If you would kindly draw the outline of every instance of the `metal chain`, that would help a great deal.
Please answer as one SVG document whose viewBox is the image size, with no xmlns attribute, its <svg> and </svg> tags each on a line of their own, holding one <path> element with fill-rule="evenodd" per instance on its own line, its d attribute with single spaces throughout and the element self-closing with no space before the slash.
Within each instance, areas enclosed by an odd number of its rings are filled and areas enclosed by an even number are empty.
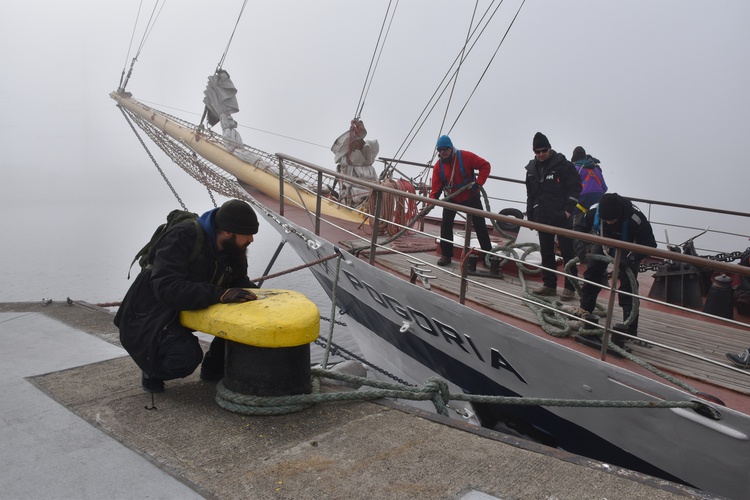
<svg viewBox="0 0 750 500">
<path fill-rule="evenodd" d="M 132 123 L 128 115 L 122 107 L 118 106 L 126 120 L 138 139 L 142 146 L 143 146 L 149 157 L 178 201 L 181 206 L 183 210 L 188 211 L 185 205 L 167 177 L 150 151 L 142 139 L 140 135 Z"/>
<path fill-rule="evenodd" d="M 334 323 L 335 324 L 346 327 L 347 325 L 347 324 L 341 321 L 333 319 Z M 331 320 L 330 318 L 322 316 L 320 316 L 320 319 L 325 321 L 330 322 Z"/>
<path fill-rule="evenodd" d="M 699 257 L 714 261 L 727 262 L 732 262 L 741 258 L 745 252 L 739 251 L 727 253 L 719 253 L 715 255 L 700 255 Z M 659 271 L 669 264 L 665 261 L 661 261 L 648 264 L 641 263 L 639 267 L 639 272 L 652 271 Z"/>
<path fill-rule="evenodd" d="M 363 358 L 357 355 L 334 343 L 331 343 L 331 354 L 336 355 L 348 360 L 355 360 L 365 365 L 399 383 L 400 384 L 408 386 L 415 387 L 415 385 L 411 384 L 400 378 L 375 365 Z M 326 349 L 327 341 L 321 336 L 319 336 L 314 343 Z"/>
<path fill-rule="evenodd" d="M 727 262 L 731 262 L 735 260 L 740 259 L 745 252 L 736 251 L 729 253 L 719 253 L 715 255 L 711 256 L 708 255 L 700 256 L 709 260 Z"/>
</svg>

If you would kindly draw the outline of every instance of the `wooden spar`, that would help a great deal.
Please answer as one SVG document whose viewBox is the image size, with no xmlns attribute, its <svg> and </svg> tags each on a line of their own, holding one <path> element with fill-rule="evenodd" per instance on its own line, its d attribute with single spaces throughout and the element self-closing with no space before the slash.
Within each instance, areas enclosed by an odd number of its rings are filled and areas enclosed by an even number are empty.
<svg viewBox="0 0 750 500">
<path fill-rule="evenodd" d="M 279 201 L 279 181 L 277 176 L 241 159 L 228 151 L 222 145 L 207 140 L 198 133 L 177 123 L 147 106 L 120 93 L 114 92 L 109 94 L 117 103 L 150 123 L 167 135 L 185 144 L 203 158 L 216 165 L 235 177 L 275 200 Z M 329 199 L 322 197 L 321 214 L 327 216 L 358 223 L 364 220 L 363 215 L 345 206 L 337 204 Z M 318 197 L 313 193 L 300 189 L 295 184 L 285 180 L 285 192 L 295 193 L 284 200 L 308 210 L 314 211 Z"/>
</svg>

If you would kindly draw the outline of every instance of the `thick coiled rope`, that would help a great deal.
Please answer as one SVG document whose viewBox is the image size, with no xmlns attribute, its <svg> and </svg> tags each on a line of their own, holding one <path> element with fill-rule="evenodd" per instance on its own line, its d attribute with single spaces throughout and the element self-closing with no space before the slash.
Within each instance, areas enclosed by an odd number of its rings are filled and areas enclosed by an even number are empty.
<svg viewBox="0 0 750 500">
<path fill-rule="evenodd" d="M 445 381 L 436 377 L 429 378 L 422 387 L 405 386 L 352 375 L 312 368 L 312 393 L 286 396 L 256 396 L 239 394 L 229 390 L 219 381 L 217 388 L 216 401 L 221 407 L 233 412 L 248 415 L 279 415 L 301 411 L 317 403 L 348 401 L 367 401 L 382 398 L 394 398 L 419 401 L 432 401 L 439 415 L 449 416 L 448 410 L 450 401 L 528 406 L 560 407 L 616 408 L 651 408 L 655 409 L 678 408 L 686 408 L 700 411 L 704 414 L 716 414 L 710 407 L 698 401 L 630 401 L 588 400 L 475 395 L 471 394 L 451 394 Z M 339 392 L 320 392 L 320 378 L 329 378 L 358 385 L 374 387 L 375 389 Z"/>
</svg>

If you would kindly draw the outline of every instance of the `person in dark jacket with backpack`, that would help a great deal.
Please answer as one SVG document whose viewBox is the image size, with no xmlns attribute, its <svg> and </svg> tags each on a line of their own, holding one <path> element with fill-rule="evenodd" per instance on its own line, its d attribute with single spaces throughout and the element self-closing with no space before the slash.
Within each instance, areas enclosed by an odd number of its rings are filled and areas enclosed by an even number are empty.
<svg viewBox="0 0 750 500">
<path fill-rule="evenodd" d="M 484 210 L 481 199 L 479 187 L 483 186 L 489 176 L 491 169 L 490 163 L 472 152 L 455 149 L 451 140 L 448 135 L 441 135 L 436 144 L 438 158 L 433 168 L 430 198 L 438 199 L 443 191 L 448 197 L 467 185 L 472 185 L 445 201 L 468 207 Z M 440 266 L 448 266 L 451 262 L 453 251 L 453 228 L 456 211 L 447 209 L 443 209 L 441 225 L 441 257 L 436 264 Z M 472 224 L 481 248 L 487 252 L 493 249 L 484 217 L 472 216 Z M 475 170 L 479 172 L 475 177 Z"/>
<path fill-rule="evenodd" d="M 572 215 L 575 211 L 581 189 L 580 178 L 572 163 L 567 160 L 563 154 L 553 150 L 547 137 L 538 131 L 533 138 L 532 146 L 535 156 L 526 166 L 527 218 L 531 221 L 566 229 L 572 229 Z M 555 244 L 555 234 L 540 231 L 538 235 L 543 268 L 542 277 L 543 284 L 531 293 L 541 296 L 556 296 L 558 275 L 549 269 L 556 269 Z M 566 237 L 557 237 L 558 245 L 565 263 L 575 257 L 573 240 Z M 575 288 L 570 280 L 564 279 L 564 289 L 560 296 L 561 300 L 572 300 L 575 295 Z M 569 273 L 577 277 L 577 270 L 574 266 Z"/>
<path fill-rule="evenodd" d="M 224 339 L 217 337 L 213 340 L 205 358 L 197 337 L 180 323 L 180 311 L 202 309 L 217 303 L 238 303 L 257 299 L 255 294 L 245 288 L 257 288 L 247 277 L 247 246 L 252 243 L 259 226 L 257 216 L 249 204 L 240 200 L 229 200 L 219 208 L 208 211 L 198 218 L 198 225 L 191 221 L 184 221 L 174 226 L 155 243 L 148 253 L 148 264 L 139 274 L 128 291 L 114 319 L 114 324 L 119 327 L 121 343 L 142 371 L 142 387 L 149 392 L 163 392 L 164 381 L 189 376 L 202 362 L 201 379 L 215 381 L 224 377 Z"/>
<path fill-rule="evenodd" d="M 603 196 L 598 204 L 593 205 L 580 223 L 573 227 L 575 231 L 586 233 L 592 232 L 598 235 L 620 241 L 624 241 L 654 248 L 657 246 L 651 225 L 643 213 L 629 200 L 615 193 L 608 193 Z M 632 294 L 633 288 L 626 271 L 631 270 L 636 281 L 641 260 L 647 256 L 639 253 L 624 251 L 620 261 L 617 276 L 620 281 L 618 290 Z M 596 283 L 601 283 L 609 264 L 603 260 L 587 259 L 587 241 L 576 240 L 576 254 L 582 262 L 587 262 L 587 268 L 584 274 L 584 279 Z M 636 336 L 638 329 L 638 314 L 630 318 L 633 306 L 633 298 L 629 295 L 618 293 L 618 302 L 623 312 L 624 323 L 616 324 L 613 329 Z M 585 282 L 581 289 L 580 308 L 590 313 L 593 312 L 600 287 Z M 588 253 L 595 255 L 604 255 L 603 245 L 592 244 Z M 623 336 L 615 336 L 612 341 L 623 347 L 625 338 Z M 615 249 L 609 248 L 609 255 L 614 257 Z"/>
</svg>

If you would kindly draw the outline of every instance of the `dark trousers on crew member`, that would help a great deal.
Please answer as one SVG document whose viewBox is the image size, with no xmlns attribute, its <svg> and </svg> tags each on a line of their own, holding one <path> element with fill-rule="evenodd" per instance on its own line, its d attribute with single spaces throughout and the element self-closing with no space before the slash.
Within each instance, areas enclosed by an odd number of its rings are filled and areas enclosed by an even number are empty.
<svg viewBox="0 0 750 500">
<path fill-rule="evenodd" d="M 584 274 L 584 279 L 597 283 L 601 283 L 608 267 L 608 263 L 600 260 L 589 260 L 587 264 L 587 268 Z M 589 312 L 593 312 L 600 289 L 598 286 L 584 283 L 581 289 L 581 294 L 580 307 Z M 627 274 L 627 268 L 631 270 L 637 282 L 637 278 L 639 267 L 637 264 L 633 264 L 625 268 L 621 268 L 618 272 L 619 285 L 618 290 L 623 292 L 632 293 L 633 289 L 631 282 Z M 618 293 L 618 303 L 623 312 L 623 319 L 627 320 L 632 311 L 633 299 L 630 295 Z M 637 314 L 628 328 L 627 334 L 637 335 L 638 325 L 638 317 Z M 594 244 L 591 248 L 589 254 L 604 255 L 602 245 Z"/>
<path fill-rule="evenodd" d="M 539 231 L 538 234 L 543 267 L 546 268 L 542 272 L 542 280 L 545 287 L 557 289 L 558 275 L 548 269 L 556 269 L 555 241 L 556 235 Z M 566 263 L 575 257 L 574 244 L 574 240 L 570 238 L 558 236 L 557 240 L 560 251 L 564 261 Z M 575 290 L 573 283 L 566 278 L 564 284 L 564 288 L 571 290 Z M 577 276 L 577 269 L 574 265 L 568 274 Z M 565 229 L 572 229 L 566 226 Z"/>
<path fill-rule="evenodd" d="M 444 208 L 442 217 L 441 228 L 441 255 L 453 258 L 453 230 L 454 222 L 457 212 Z M 478 216 L 472 216 L 472 224 L 482 249 L 486 251 L 491 251 L 492 246 L 488 231 L 484 217 Z M 456 204 L 477 209 L 484 210 L 480 196 L 474 196 L 463 202 L 452 202 Z"/>
<path fill-rule="evenodd" d="M 203 359 L 203 352 L 198 338 L 187 329 L 170 325 L 161 332 L 154 365 L 149 376 L 154 379 L 169 380 L 186 377 L 192 374 L 199 365 Z"/>
</svg>

